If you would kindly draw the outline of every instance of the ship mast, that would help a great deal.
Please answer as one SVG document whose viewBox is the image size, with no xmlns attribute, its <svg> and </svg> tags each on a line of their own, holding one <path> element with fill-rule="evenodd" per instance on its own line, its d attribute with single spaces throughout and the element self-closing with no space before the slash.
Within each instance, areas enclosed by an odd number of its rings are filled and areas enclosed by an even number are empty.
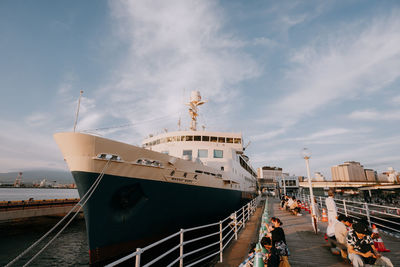
<svg viewBox="0 0 400 267">
<path fill-rule="evenodd" d="M 190 130 L 195 131 L 197 130 L 197 122 L 198 110 L 198 106 L 202 105 L 202 104 L 206 103 L 206 101 L 202 101 L 201 98 L 200 92 L 198 91 L 192 91 L 191 94 L 190 102 L 185 104 L 189 106 L 189 113 L 191 117 L 192 121 L 191 122 Z"/>
</svg>

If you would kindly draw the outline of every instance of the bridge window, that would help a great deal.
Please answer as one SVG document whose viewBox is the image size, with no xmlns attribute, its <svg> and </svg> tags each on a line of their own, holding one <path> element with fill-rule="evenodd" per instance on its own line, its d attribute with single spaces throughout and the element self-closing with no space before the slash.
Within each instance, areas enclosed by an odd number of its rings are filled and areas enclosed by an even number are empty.
<svg viewBox="0 0 400 267">
<path fill-rule="evenodd" d="M 218 142 L 221 143 L 225 143 L 225 137 L 219 137 Z"/>
<path fill-rule="evenodd" d="M 214 158 L 223 158 L 223 150 L 214 150 Z"/>
<path fill-rule="evenodd" d="M 192 160 L 192 150 L 183 150 L 183 156 L 184 160 L 186 156 L 188 160 Z"/>
<path fill-rule="evenodd" d="M 226 143 L 233 143 L 233 138 L 226 138 Z"/>
<path fill-rule="evenodd" d="M 207 141 L 207 143 L 210 139 L 210 137 L 208 136 L 202 136 L 202 141 Z"/>
<path fill-rule="evenodd" d="M 218 137 L 212 136 L 211 135 L 210 141 L 213 142 L 217 142 L 218 141 Z"/>
<path fill-rule="evenodd" d="M 201 158 L 208 158 L 208 150 L 206 149 L 199 149 L 198 152 L 198 157 Z"/>
<path fill-rule="evenodd" d="M 201 141 L 201 136 L 194 136 L 194 141 Z"/>
</svg>

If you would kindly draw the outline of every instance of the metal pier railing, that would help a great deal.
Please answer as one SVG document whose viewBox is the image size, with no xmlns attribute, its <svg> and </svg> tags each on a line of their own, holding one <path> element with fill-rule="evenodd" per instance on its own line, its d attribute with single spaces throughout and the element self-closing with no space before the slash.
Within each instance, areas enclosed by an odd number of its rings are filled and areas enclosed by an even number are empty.
<svg viewBox="0 0 400 267">
<path fill-rule="evenodd" d="M 400 238 L 400 207 L 394 207 L 350 200 L 346 199 L 341 199 L 335 198 L 335 202 L 339 213 L 349 216 L 358 220 L 362 219 L 366 219 L 371 227 L 373 223 L 381 228 L 379 229 L 383 231 L 387 234 L 395 237 Z M 315 199 L 319 209 L 322 211 L 323 208 L 326 208 L 325 201 L 326 197 L 316 196 Z M 301 200 L 310 203 L 310 196 L 303 194 L 297 197 L 301 199 Z"/>
<path fill-rule="evenodd" d="M 183 229 L 143 248 L 137 248 L 136 251 L 122 258 L 105 266 L 110 267 L 115 266 L 131 259 L 135 258 L 135 267 L 141 266 L 146 267 L 155 264 L 167 256 L 179 250 L 179 257 L 175 258 L 168 264 L 165 266 L 172 266 L 178 264 L 178 261 L 180 267 L 185 266 L 189 267 L 204 261 L 219 254 L 219 261 L 222 262 L 223 258 L 223 251 L 233 239 L 238 240 L 238 232 L 245 227 L 247 222 L 255 211 L 259 201 L 259 196 L 249 202 L 221 221 L 218 222 L 187 229 Z M 154 257 L 151 261 L 147 262 L 143 265 L 141 265 L 141 256 L 152 248 L 161 244 L 177 236 L 179 236 L 179 243 L 174 246 L 170 249 L 162 254 Z M 201 240 L 204 240 L 211 237 L 218 237 L 218 241 L 205 244 L 201 247 L 187 252 L 184 252 L 185 245 L 192 244 Z M 219 230 L 208 234 L 185 240 L 185 234 L 196 230 L 217 228 L 215 227 L 219 226 Z M 201 257 L 189 263 L 184 262 L 186 257 L 213 247 L 214 245 L 216 249 Z"/>
</svg>

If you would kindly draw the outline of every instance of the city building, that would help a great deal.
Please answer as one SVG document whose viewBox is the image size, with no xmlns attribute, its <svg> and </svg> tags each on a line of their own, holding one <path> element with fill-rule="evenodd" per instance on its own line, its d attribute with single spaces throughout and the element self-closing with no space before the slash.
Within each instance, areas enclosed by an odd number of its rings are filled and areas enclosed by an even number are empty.
<svg viewBox="0 0 400 267">
<path fill-rule="evenodd" d="M 363 166 L 358 162 L 353 161 L 349 161 L 336 166 L 331 167 L 332 181 L 365 181 L 367 180 L 365 172 Z"/>
<path fill-rule="evenodd" d="M 280 192 L 280 194 L 284 194 L 285 190 L 287 195 L 296 195 L 299 189 L 299 177 L 295 176 L 290 176 L 289 174 L 285 174 L 281 177 L 278 177 L 277 179 L 277 183 L 278 189 Z"/>
<path fill-rule="evenodd" d="M 312 181 L 326 181 L 325 176 L 320 172 L 315 172 L 314 175 L 316 177 L 312 178 Z"/>
<path fill-rule="evenodd" d="M 377 172 L 372 169 L 365 169 L 364 172 L 365 170 L 366 180 L 369 181 L 374 181 L 374 182 L 378 181 L 378 179 Z"/>
<path fill-rule="evenodd" d="M 276 189 L 277 191 L 277 179 L 278 177 L 282 177 L 282 175 L 289 175 L 282 172 L 282 168 L 278 167 L 262 166 L 264 167 L 259 167 L 257 170 L 258 183 L 259 183 L 260 190 L 264 192 L 267 191 L 272 194 L 277 194 Z"/>
</svg>

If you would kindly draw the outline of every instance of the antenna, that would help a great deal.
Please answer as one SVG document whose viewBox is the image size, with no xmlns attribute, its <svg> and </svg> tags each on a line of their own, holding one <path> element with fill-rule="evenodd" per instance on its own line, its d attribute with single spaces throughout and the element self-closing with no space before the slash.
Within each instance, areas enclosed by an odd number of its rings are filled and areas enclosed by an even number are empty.
<svg viewBox="0 0 400 267">
<path fill-rule="evenodd" d="M 189 108 L 189 113 L 191 117 L 192 121 L 191 122 L 190 130 L 195 131 L 196 131 L 197 125 L 197 116 L 199 115 L 198 112 L 198 106 L 202 105 L 202 104 L 206 103 L 206 101 L 202 101 L 201 98 L 200 92 L 198 91 L 192 91 L 191 96 L 190 102 L 185 105 L 187 105 L 191 108 Z"/>
<path fill-rule="evenodd" d="M 78 118 L 80 106 L 81 97 L 83 93 L 83 89 L 82 91 L 81 89 L 79 97 L 77 110 L 74 124 L 74 128 L 73 130 L 75 133 L 76 127 L 76 126 Z"/>
</svg>

